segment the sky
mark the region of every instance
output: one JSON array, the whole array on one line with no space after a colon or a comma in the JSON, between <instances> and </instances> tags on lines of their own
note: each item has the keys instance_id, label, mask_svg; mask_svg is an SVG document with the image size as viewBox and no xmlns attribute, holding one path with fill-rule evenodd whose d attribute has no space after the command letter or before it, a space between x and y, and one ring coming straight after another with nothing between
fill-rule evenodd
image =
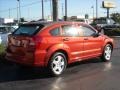
<instances>
[{"instance_id":1,"label":"sky","mask_svg":"<svg viewBox=\"0 0 120 90\"><path fill-rule=\"evenodd\" d=\"M96 0L68 0L68 16L85 16L83 15L87 14L92 17L93 15L93 8L90 7L94 6L94 10L95 8ZM21 17L23 17L28 20L40 19L42 14L41 13L41 0L20 0L21 4ZM17 16L17 4L18 6L17 0L0 0L0 17L5 18L15 18L16 20ZM52 11L51 12L51 7L50 0L44 0L44 8L45 18L48 18L50 16ZM104 0L98 0L98 15L99 17L106 16L106 9L103 9L102 6L102 1ZM64 2L66 0L59 0L59 9L58 7L59 14L59 18L61 18L64 14L64 5L65 7ZM120 12L120 0L111 0L114 1L116 4L116 8L111 9L110 12L111 13ZM63 6L63 10L62 8Z\"/></svg>"}]
</instances>

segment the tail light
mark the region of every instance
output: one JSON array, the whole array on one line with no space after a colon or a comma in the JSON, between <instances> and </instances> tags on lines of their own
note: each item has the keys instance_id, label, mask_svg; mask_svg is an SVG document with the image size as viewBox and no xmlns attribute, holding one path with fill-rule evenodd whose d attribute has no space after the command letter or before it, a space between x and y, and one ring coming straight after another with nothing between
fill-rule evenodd
<instances>
[{"instance_id":1,"label":"tail light","mask_svg":"<svg viewBox=\"0 0 120 90\"><path fill-rule=\"evenodd\" d=\"M28 51L32 51L30 52L35 51L36 47L39 46L40 42L41 43L42 38L39 36L35 36L29 39L28 47Z\"/></svg>"},{"instance_id":2,"label":"tail light","mask_svg":"<svg viewBox=\"0 0 120 90\"><path fill-rule=\"evenodd\" d=\"M34 38L30 38L28 44L27 48L28 46L27 50L28 52L32 52L35 51L36 47L35 49L36 45L35 40Z\"/></svg>"},{"instance_id":3,"label":"tail light","mask_svg":"<svg viewBox=\"0 0 120 90\"><path fill-rule=\"evenodd\" d=\"M35 46L35 41L32 37L29 41L29 46Z\"/></svg>"},{"instance_id":4,"label":"tail light","mask_svg":"<svg viewBox=\"0 0 120 90\"><path fill-rule=\"evenodd\" d=\"M11 34L9 34L7 40L7 45L8 47L11 43Z\"/></svg>"}]
</instances>

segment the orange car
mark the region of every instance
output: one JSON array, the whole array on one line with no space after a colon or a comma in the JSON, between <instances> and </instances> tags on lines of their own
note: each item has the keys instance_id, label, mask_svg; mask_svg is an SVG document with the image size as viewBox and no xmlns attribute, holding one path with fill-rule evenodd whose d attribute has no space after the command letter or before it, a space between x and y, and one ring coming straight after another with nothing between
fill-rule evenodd
<instances>
[{"instance_id":1,"label":"orange car","mask_svg":"<svg viewBox=\"0 0 120 90\"><path fill-rule=\"evenodd\" d=\"M21 25L15 32L13 32L10 36L9 34L8 42L8 46L6 52L6 59L10 61L18 63L24 65L37 66L48 67L48 68L51 73L52 74L56 76L60 75L66 68L67 64L91 58L97 57L101 57L103 61L109 61L111 58L111 56L113 48L113 40L110 38L102 34L92 27L83 23L73 22L32 22Z\"/></svg>"}]
</instances>

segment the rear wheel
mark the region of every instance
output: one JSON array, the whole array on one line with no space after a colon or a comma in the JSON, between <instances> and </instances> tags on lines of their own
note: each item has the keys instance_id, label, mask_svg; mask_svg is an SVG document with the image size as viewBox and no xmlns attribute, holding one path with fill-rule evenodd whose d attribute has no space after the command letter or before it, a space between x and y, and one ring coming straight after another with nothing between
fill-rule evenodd
<instances>
[{"instance_id":1,"label":"rear wheel","mask_svg":"<svg viewBox=\"0 0 120 90\"><path fill-rule=\"evenodd\" d=\"M49 62L48 66L50 73L54 76L58 76L63 73L63 71L66 69L67 63L66 57L63 53L58 52L54 53L54 54L51 58Z\"/></svg>"},{"instance_id":2,"label":"rear wheel","mask_svg":"<svg viewBox=\"0 0 120 90\"><path fill-rule=\"evenodd\" d=\"M108 43L105 47L101 58L102 58L103 61L110 61L112 53L112 46L109 44Z\"/></svg>"}]
</instances>

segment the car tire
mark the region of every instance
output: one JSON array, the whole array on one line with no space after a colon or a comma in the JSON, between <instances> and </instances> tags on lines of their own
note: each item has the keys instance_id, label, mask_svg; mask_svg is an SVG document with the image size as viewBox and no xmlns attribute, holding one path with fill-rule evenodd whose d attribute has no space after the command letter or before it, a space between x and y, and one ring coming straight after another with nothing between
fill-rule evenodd
<instances>
[{"instance_id":1,"label":"car tire","mask_svg":"<svg viewBox=\"0 0 120 90\"><path fill-rule=\"evenodd\" d=\"M62 74L63 72L63 70L64 72L67 66L67 61L66 57L63 53L59 52L55 52L57 53L54 53L50 59L50 60L48 64L48 69L51 75L54 76L58 76Z\"/></svg>"},{"instance_id":2,"label":"car tire","mask_svg":"<svg viewBox=\"0 0 120 90\"><path fill-rule=\"evenodd\" d=\"M106 44L105 46L101 57L102 61L106 62L111 60L112 51L113 49L111 45L110 44Z\"/></svg>"}]
</instances>

